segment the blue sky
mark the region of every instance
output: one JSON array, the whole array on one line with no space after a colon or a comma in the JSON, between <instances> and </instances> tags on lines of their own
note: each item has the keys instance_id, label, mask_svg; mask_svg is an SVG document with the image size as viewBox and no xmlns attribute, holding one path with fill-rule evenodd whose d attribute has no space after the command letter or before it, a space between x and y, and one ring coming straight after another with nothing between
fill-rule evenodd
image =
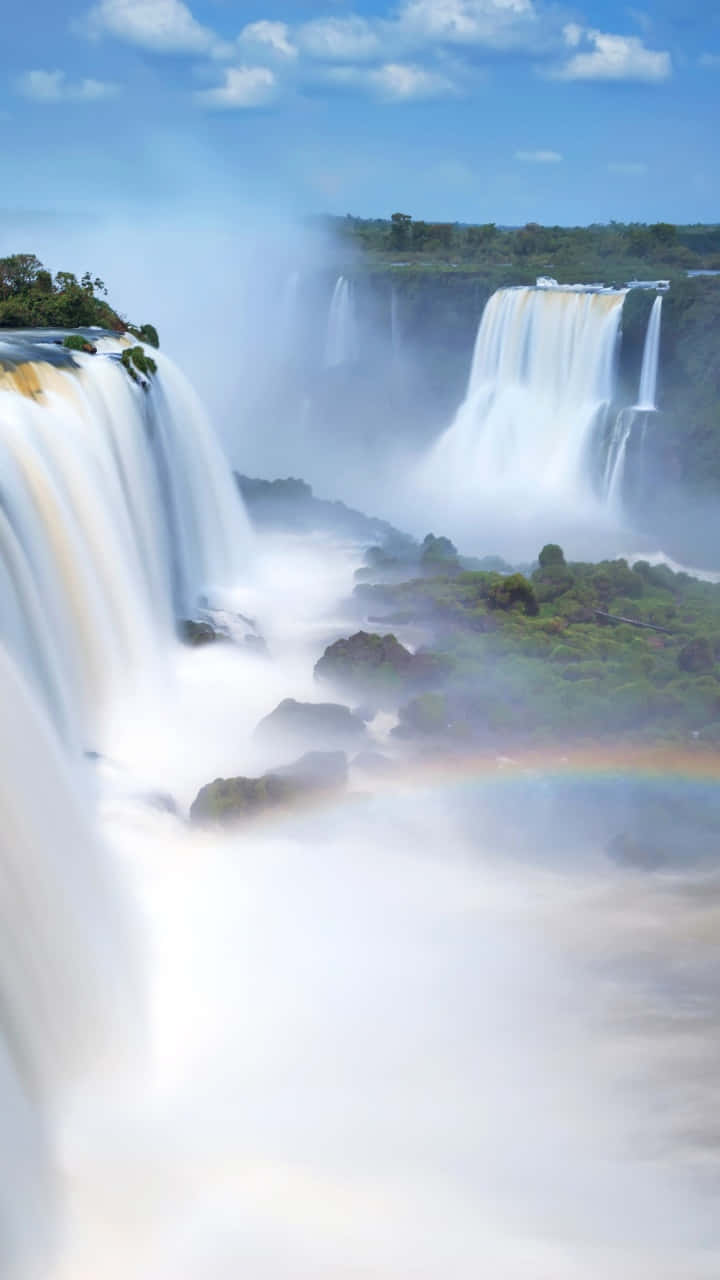
<instances>
[{"instance_id":1,"label":"blue sky","mask_svg":"<svg viewBox=\"0 0 720 1280\"><path fill-rule=\"evenodd\" d=\"M0 94L4 211L87 216L140 208L231 212L236 206L388 216L396 208L428 219L563 223L620 220L719 221L720 171L717 142L720 101L720 7L712 0L658 0L654 3L582 0L578 6L537 0L343 0L304 4L301 0L20 0L3 15Z\"/></svg>"}]
</instances>

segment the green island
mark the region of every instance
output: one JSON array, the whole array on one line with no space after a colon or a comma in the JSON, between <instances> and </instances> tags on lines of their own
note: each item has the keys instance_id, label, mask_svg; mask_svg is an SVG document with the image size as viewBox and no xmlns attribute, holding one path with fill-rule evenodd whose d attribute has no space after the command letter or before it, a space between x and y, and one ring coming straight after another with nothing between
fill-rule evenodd
<instances>
[{"instance_id":1,"label":"green island","mask_svg":"<svg viewBox=\"0 0 720 1280\"><path fill-rule=\"evenodd\" d=\"M698 740L710 744L720 744L720 586L644 562L567 563L560 547L550 543L541 550L537 566L526 573L466 569L449 542L428 535L415 574L400 574L401 580L357 583L354 596L375 630L421 626L429 639L415 656L426 659L420 678L425 687L400 700L400 735L431 735L449 740L543 741L625 734L644 741ZM323 674L367 683L361 643L354 663L345 657L342 668L325 657ZM380 679L400 692L407 675L384 667ZM398 574L387 556L380 572ZM443 544L440 557L434 550L438 540ZM370 573L378 552L369 555Z\"/></svg>"}]
</instances>

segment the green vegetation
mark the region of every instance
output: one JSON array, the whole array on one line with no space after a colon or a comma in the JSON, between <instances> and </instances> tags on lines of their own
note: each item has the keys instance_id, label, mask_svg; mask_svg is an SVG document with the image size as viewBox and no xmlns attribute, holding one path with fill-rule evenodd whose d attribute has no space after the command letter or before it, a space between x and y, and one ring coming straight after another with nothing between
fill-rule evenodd
<instances>
[{"instance_id":1,"label":"green vegetation","mask_svg":"<svg viewBox=\"0 0 720 1280\"><path fill-rule=\"evenodd\" d=\"M144 385L147 386L147 379L157 372L157 365L154 359L146 354L142 347L137 346L123 349L121 356L121 362L133 381L141 382L140 374L144 380Z\"/></svg>"},{"instance_id":2,"label":"green vegetation","mask_svg":"<svg viewBox=\"0 0 720 1280\"><path fill-rule=\"evenodd\" d=\"M398 733L440 733L463 739L487 736L524 739L600 735L634 735L659 741L694 736L712 743L720 734L720 587L643 562L566 563L560 548L550 543L542 552L542 563L528 576L477 571L449 572L407 581L358 585L355 592L372 617L424 625L433 639L425 683L433 687L404 703ZM344 657L353 641L343 641L326 652L323 665L334 650Z\"/></svg>"},{"instance_id":3,"label":"green vegetation","mask_svg":"<svg viewBox=\"0 0 720 1280\"><path fill-rule=\"evenodd\" d=\"M97 327L118 332L130 331L143 342L156 347L160 344L155 326L147 324L138 328L128 325L118 312L106 301L107 290L103 281L87 271L79 280L72 272L60 271L53 275L34 254L18 253L0 259L0 328L84 328Z\"/></svg>"},{"instance_id":4,"label":"green vegetation","mask_svg":"<svg viewBox=\"0 0 720 1280\"><path fill-rule=\"evenodd\" d=\"M499 227L495 223L471 224L429 222L398 211L388 219L363 219L352 216L326 219L331 228L347 244L360 247L376 261L394 263L401 254L405 265L456 268L495 269L509 267L532 276L550 272L559 279L586 278L589 270L599 278L621 282L636 274L647 274L650 263L654 275L689 269L720 269L720 226L677 226L662 221L652 224L596 224L586 227L543 226L532 221L521 227Z\"/></svg>"},{"instance_id":5,"label":"green vegetation","mask_svg":"<svg viewBox=\"0 0 720 1280\"><path fill-rule=\"evenodd\" d=\"M66 336L63 341L63 347L70 350L75 351L92 354L96 354L97 348L85 338L82 335L73 333Z\"/></svg>"}]
</instances>

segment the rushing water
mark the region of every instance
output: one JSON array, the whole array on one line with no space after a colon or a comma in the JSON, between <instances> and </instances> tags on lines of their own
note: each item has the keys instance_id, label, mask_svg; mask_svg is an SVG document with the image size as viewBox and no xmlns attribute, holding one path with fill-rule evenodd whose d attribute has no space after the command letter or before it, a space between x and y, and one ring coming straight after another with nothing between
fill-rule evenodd
<instances>
[{"instance_id":1,"label":"rushing water","mask_svg":"<svg viewBox=\"0 0 720 1280\"><path fill-rule=\"evenodd\" d=\"M466 397L450 427L435 445L427 462L427 472L450 493L473 492L479 501L485 493L546 496L572 507L595 495L593 444L602 433L614 396L615 358L624 294L523 288L499 290L488 302L480 324Z\"/></svg>"},{"instance_id":2,"label":"rushing water","mask_svg":"<svg viewBox=\"0 0 720 1280\"><path fill-rule=\"evenodd\" d=\"M348 795L322 808L227 834L192 828L184 819L196 789L215 776L251 775L282 760L264 758L253 728L284 696L320 701L312 666L326 644L358 623L344 614L359 550L313 536L259 539L248 581L249 538L239 498L192 390L163 356L150 390L130 384L111 341L98 356L7 364L0 391L3 640L25 670L1 652L0 1011L0 1274L10 1280L346 1280L470 1280L483 1273L511 1280L715 1280L720 1258L716 1061L720 1030L716 950L720 893L713 857L718 790L673 779L618 788L487 759L486 781L425 771L385 788L353 769ZM263 620L269 657L227 644L195 651L176 644L171 623L203 594L241 590L247 609ZM606 845L639 823L641 836L670 849L658 875L610 860ZM81 758L87 725L114 702L94 762ZM393 753L392 717L380 714L367 725L368 746ZM147 670L153 679L128 690L126 674ZM619 303L605 297L607 326Z\"/></svg>"},{"instance_id":3,"label":"rushing water","mask_svg":"<svg viewBox=\"0 0 720 1280\"><path fill-rule=\"evenodd\" d=\"M113 339L100 340L101 354L50 364L44 358L49 348L37 345L32 362L12 363L13 343L5 343L5 370L0 366L0 584L2 595L0 636L42 690L66 736L92 735L96 712L112 689L147 663L159 639L170 634L173 617L192 616L202 595L212 595L240 578L248 563L250 533L229 474L200 405L182 373L157 352L158 373L147 389L133 383L115 357L121 346Z\"/></svg>"},{"instance_id":4,"label":"rushing water","mask_svg":"<svg viewBox=\"0 0 720 1280\"><path fill-rule=\"evenodd\" d=\"M656 400L660 347L662 307L663 299L659 294L653 304L650 314L644 349L637 408L641 410L654 410L656 406Z\"/></svg>"},{"instance_id":5,"label":"rushing water","mask_svg":"<svg viewBox=\"0 0 720 1280\"><path fill-rule=\"evenodd\" d=\"M358 357L358 336L353 283L341 275L337 280L330 303L328 318L324 362L326 368L332 368L353 363Z\"/></svg>"}]
</instances>

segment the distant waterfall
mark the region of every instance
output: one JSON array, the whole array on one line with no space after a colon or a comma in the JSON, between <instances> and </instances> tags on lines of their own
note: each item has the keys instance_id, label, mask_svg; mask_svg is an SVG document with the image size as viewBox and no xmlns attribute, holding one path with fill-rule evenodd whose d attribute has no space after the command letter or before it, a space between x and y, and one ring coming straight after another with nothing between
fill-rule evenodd
<instances>
[{"instance_id":1,"label":"distant waterfall","mask_svg":"<svg viewBox=\"0 0 720 1280\"><path fill-rule=\"evenodd\" d=\"M346 277L340 276L336 282L329 309L324 362L326 369L354 363L358 356L357 326L355 308L354 286Z\"/></svg>"},{"instance_id":2,"label":"distant waterfall","mask_svg":"<svg viewBox=\"0 0 720 1280\"><path fill-rule=\"evenodd\" d=\"M644 347L638 399L637 404L631 408L624 408L619 414L609 444L605 472L605 487L608 503L617 507L621 505L628 449L638 422L642 423L641 452L645 442L648 424L648 415L655 412L660 348L662 305L662 296L657 296L651 308Z\"/></svg>"},{"instance_id":3,"label":"distant waterfall","mask_svg":"<svg viewBox=\"0 0 720 1280\"><path fill-rule=\"evenodd\" d=\"M663 299L658 294L653 304L650 314L644 349L637 410L654 410L656 406L656 396L660 346L662 307Z\"/></svg>"},{"instance_id":4,"label":"distant waterfall","mask_svg":"<svg viewBox=\"0 0 720 1280\"><path fill-rule=\"evenodd\" d=\"M615 391L616 351L625 292L515 288L496 291L486 306L478 332L468 390L451 426L435 445L423 468L430 483L444 487L448 495L463 490L472 495L507 493L543 496L575 503L595 494L593 451L602 438Z\"/></svg>"},{"instance_id":5,"label":"distant waterfall","mask_svg":"<svg viewBox=\"0 0 720 1280\"><path fill-rule=\"evenodd\" d=\"M172 635L172 616L191 616L200 598L236 584L246 568L250 538L249 527L227 466L197 398L182 374L161 353L153 353L159 369L146 388L133 382L117 358L123 344L115 339L98 339L99 354L70 356L48 343L16 341L5 333L0 341L0 639L23 666L66 736L88 733L108 691L144 665L160 638Z\"/></svg>"}]
</instances>

